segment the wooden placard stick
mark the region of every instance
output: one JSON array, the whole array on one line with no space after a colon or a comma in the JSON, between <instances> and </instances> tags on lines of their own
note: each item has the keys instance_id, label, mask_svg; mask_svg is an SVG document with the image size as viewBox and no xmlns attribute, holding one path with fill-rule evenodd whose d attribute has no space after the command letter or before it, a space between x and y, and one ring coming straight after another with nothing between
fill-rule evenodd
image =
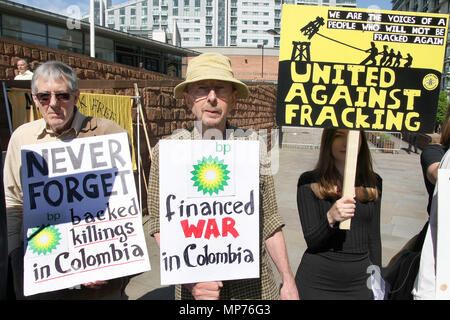
<instances>
[{"instance_id":1,"label":"wooden placard stick","mask_svg":"<svg viewBox=\"0 0 450 320\"><path fill-rule=\"evenodd\" d=\"M152 160L152 156L151 147L147 131L144 115L142 108L141 100L140 97L137 101L138 106L141 116L142 123L145 135L148 150L149 152L151 162ZM134 83L135 95L138 96L139 96L139 92L138 88L137 83ZM137 127L139 130L139 125Z\"/></svg>"},{"instance_id":2,"label":"wooden placard stick","mask_svg":"<svg viewBox=\"0 0 450 320\"><path fill-rule=\"evenodd\" d=\"M347 138L346 151L346 155L344 172L343 183L343 191L341 195L355 197L355 182L357 163L359 145L360 131L356 130L349 130ZM343 230L350 230L351 219L347 219L340 223L339 228Z\"/></svg>"},{"instance_id":3,"label":"wooden placard stick","mask_svg":"<svg viewBox=\"0 0 450 320\"><path fill-rule=\"evenodd\" d=\"M144 167L143 164L142 159L143 158L139 157L139 160L142 171L141 171L143 182L144 180L144 185L146 192L147 193L148 193L148 189L147 180L145 173Z\"/></svg>"}]
</instances>

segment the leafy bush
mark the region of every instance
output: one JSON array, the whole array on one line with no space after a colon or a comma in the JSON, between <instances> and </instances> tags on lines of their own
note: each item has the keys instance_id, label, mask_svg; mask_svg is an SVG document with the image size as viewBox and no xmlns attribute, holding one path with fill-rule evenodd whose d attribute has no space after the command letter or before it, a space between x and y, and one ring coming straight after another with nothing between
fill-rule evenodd
<instances>
[{"instance_id":1,"label":"leafy bush","mask_svg":"<svg viewBox=\"0 0 450 320\"><path fill-rule=\"evenodd\" d=\"M445 119L448 108L448 99L447 92L445 91L441 91L439 95L438 106L436 116L436 125L441 124L442 124Z\"/></svg>"},{"instance_id":2,"label":"leafy bush","mask_svg":"<svg viewBox=\"0 0 450 320\"><path fill-rule=\"evenodd\" d=\"M380 141L383 142L387 141L391 141L391 138L389 134L385 133L386 134L382 134L380 138Z\"/></svg>"}]
</instances>

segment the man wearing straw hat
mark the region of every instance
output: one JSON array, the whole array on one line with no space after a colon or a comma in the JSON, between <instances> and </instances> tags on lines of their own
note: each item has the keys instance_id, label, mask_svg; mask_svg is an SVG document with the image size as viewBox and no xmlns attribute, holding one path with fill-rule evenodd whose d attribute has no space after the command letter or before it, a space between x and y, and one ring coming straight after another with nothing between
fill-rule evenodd
<instances>
[{"instance_id":1,"label":"man wearing straw hat","mask_svg":"<svg viewBox=\"0 0 450 320\"><path fill-rule=\"evenodd\" d=\"M206 282L180 285L176 286L175 293L176 299L265 299L269 300L278 299L298 299L298 294L287 256L283 233L281 229L284 225L278 214L273 180L270 170L270 163L266 154L260 153L260 212L263 216L261 225L263 240L261 244L261 257L260 278L239 280ZM184 99L187 106L196 117L195 125L192 130L182 130L172 135L169 139L207 139L213 136L217 139L255 140L260 139L255 132L249 131L243 134L243 130L236 131L228 122L227 118L239 98L247 98L249 94L248 86L234 78L229 58L217 53L204 53L189 62L187 70L186 80L175 87L174 92L175 99ZM159 245L160 238L159 207L159 143L153 149L153 159L150 174L150 183L148 197L148 206L150 214L149 227L150 234L154 236ZM280 292L274 280L268 256L272 258L281 276L282 286ZM261 140L261 150L266 150Z\"/></svg>"}]
</instances>

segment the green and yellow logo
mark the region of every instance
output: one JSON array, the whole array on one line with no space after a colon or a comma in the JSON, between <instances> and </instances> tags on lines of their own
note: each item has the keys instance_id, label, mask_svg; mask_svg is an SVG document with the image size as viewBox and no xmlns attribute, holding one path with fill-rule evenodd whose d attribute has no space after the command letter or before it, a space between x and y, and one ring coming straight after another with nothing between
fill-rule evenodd
<instances>
[{"instance_id":1,"label":"green and yellow logo","mask_svg":"<svg viewBox=\"0 0 450 320\"><path fill-rule=\"evenodd\" d=\"M28 244L30 249L35 253L44 255L51 252L53 250L60 244L61 237L61 233L59 231L56 227L52 225L53 226L44 226L32 229Z\"/></svg>"},{"instance_id":2,"label":"green and yellow logo","mask_svg":"<svg viewBox=\"0 0 450 320\"><path fill-rule=\"evenodd\" d=\"M219 191L224 191L224 186L228 186L227 180L230 179L228 175L231 172L227 170L228 165L225 165L223 160L219 161L218 157L212 158L212 156L207 157L209 158L203 157L202 161L198 161L198 164L193 166L195 170L191 171L191 174L194 176L190 179L195 182L193 186L198 187L197 192L203 192L203 194L209 193L211 195L214 193L219 194Z\"/></svg>"}]
</instances>

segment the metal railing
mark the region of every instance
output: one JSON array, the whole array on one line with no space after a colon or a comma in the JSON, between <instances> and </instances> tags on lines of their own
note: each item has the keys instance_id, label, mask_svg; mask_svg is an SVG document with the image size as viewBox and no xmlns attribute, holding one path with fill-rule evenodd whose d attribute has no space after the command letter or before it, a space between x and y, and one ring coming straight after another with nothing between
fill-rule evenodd
<instances>
[{"instance_id":1,"label":"metal railing","mask_svg":"<svg viewBox=\"0 0 450 320\"><path fill-rule=\"evenodd\" d=\"M320 142L323 129L321 128L295 127L282 127L282 133L281 138L282 148L286 147L289 148L308 148L315 149L320 147Z\"/></svg>"},{"instance_id":2,"label":"metal railing","mask_svg":"<svg viewBox=\"0 0 450 320\"><path fill-rule=\"evenodd\" d=\"M371 151L383 152L390 153L399 153L402 143L402 132L390 132L370 131L366 131L365 134Z\"/></svg>"},{"instance_id":3,"label":"metal railing","mask_svg":"<svg viewBox=\"0 0 450 320\"><path fill-rule=\"evenodd\" d=\"M320 142L323 129L321 128L295 127L282 127L281 144L283 149L284 147L291 148L307 148L316 149L320 148ZM371 151L380 152L397 153L401 150L402 142L402 133L398 132L365 131L366 137Z\"/></svg>"}]
</instances>

